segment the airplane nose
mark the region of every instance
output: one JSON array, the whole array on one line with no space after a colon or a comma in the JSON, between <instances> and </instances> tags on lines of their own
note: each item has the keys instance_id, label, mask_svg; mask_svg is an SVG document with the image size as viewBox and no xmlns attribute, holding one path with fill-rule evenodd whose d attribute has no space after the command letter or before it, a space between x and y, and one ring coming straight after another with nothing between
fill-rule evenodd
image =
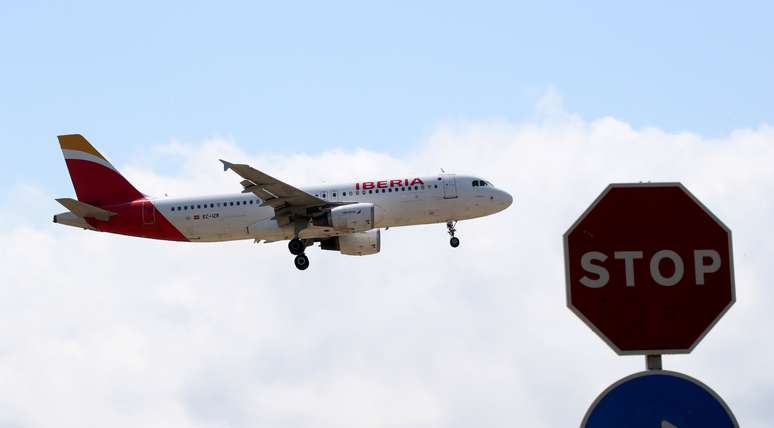
<instances>
[{"instance_id":1,"label":"airplane nose","mask_svg":"<svg viewBox=\"0 0 774 428\"><path fill-rule=\"evenodd\" d=\"M503 205L503 208L506 208L513 204L513 197L508 193L504 191L501 191L502 195L500 199L501 204Z\"/></svg>"},{"instance_id":2,"label":"airplane nose","mask_svg":"<svg viewBox=\"0 0 774 428\"><path fill-rule=\"evenodd\" d=\"M505 209L506 208L510 207L513 202L513 196L511 196L511 194L507 192L503 192L502 204L505 205Z\"/></svg>"},{"instance_id":3,"label":"airplane nose","mask_svg":"<svg viewBox=\"0 0 774 428\"><path fill-rule=\"evenodd\" d=\"M494 194L491 198L494 203L493 208L498 212L503 210L509 207L513 202L513 197L508 193L502 190L496 189Z\"/></svg>"}]
</instances>

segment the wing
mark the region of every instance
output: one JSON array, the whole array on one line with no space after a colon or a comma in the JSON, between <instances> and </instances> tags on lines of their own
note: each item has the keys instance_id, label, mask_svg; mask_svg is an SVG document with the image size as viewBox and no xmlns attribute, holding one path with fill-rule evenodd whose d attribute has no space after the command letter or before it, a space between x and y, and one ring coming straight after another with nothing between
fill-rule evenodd
<instances>
[{"instance_id":1,"label":"wing","mask_svg":"<svg viewBox=\"0 0 774 428\"><path fill-rule=\"evenodd\" d=\"M221 159L225 171L231 169L244 179L241 183L244 189L243 193L253 193L262 200L261 206L270 206L274 208L277 220L280 225L285 225L294 221L293 217L305 223L309 220L311 211L317 208L328 206L328 202L270 176L245 164L234 164Z\"/></svg>"}]
</instances>

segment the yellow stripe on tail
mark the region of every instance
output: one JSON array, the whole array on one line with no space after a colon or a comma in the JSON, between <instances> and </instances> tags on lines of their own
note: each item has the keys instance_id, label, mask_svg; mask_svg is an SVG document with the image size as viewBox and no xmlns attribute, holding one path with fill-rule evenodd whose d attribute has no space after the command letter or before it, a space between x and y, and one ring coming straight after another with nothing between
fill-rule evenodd
<instances>
[{"instance_id":1,"label":"yellow stripe on tail","mask_svg":"<svg viewBox=\"0 0 774 428\"><path fill-rule=\"evenodd\" d=\"M95 156L105 161L108 160L80 134L70 134L68 135L61 135L57 137L62 150L71 150L84 152Z\"/></svg>"}]
</instances>

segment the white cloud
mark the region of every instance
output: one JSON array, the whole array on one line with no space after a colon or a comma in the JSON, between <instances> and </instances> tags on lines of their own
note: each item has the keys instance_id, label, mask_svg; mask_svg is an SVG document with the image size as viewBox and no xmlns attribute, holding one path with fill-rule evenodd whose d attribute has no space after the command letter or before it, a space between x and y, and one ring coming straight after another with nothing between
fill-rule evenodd
<instances>
[{"instance_id":1,"label":"white cloud","mask_svg":"<svg viewBox=\"0 0 774 428\"><path fill-rule=\"evenodd\" d=\"M764 126L712 140L691 133L672 134L654 128L636 129L611 117L588 121L563 111L555 93L541 105L541 117L528 122L478 121L442 125L421 145L401 157L365 151L284 156L257 151L235 142L214 140L196 144L175 143L158 149L158 158L120 167L140 189L159 196L238 190L237 176L223 172L217 158L249 163L296 184L438 171L475 172L515 194L517 204L499 215L460 223L461 248L450 249L443 225L386 230L381 255L359 258L312 250L310 270L297 272L283 244L255 245L247 241L219 244L166 243L93 233L12 216L20 193L33 206L56 210L46 192L23 187L2 212L13 219L1 232L0 267L6 282L0 289L0 380L0 426L38 427L129 426L277 426L353 427L366 426L576 426L594 397L613 381L644 366L642 357L617 357L565 307L561 235L609 181L681 181L734 230L738 302L691 356L665 357L665 367L690 373L713 387L727 400L744 427L766 427L774 422L774 346L767 337L774 315L768 308L774 298L768 279L774 276L769 222L774 209L774 128ZM172 176L162 165L171 161L179 165Z\"/></svg>"}]
</instances>

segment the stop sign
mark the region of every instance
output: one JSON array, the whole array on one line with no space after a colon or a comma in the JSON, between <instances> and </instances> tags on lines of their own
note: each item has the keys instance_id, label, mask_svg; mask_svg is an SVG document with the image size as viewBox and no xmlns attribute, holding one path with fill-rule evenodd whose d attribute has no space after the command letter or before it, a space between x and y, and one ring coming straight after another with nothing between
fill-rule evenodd
<instances>
[{"instance_id":1,"label":"stop sign","mask_svg":"<svg viewBox=\"0 0 774 428\"><path fill-rule=\"evenodd\" d=\"M610 184L564 235L567 302L569 308L574 312L619 354L689 353L713 325L735 301L734 279L730 230L679 183L647 183L643 184Z\"/></svg>"}]
</instances>

